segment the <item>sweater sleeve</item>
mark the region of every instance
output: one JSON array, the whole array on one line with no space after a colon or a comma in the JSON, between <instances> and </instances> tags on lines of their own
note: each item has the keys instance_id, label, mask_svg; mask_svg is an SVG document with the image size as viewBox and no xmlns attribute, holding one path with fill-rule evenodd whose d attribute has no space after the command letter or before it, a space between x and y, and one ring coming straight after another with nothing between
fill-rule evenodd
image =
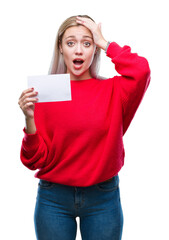
<instances>
[{"instance_id":1,"label":"sweater sleeve","mask_svg":"<svg viewBox=\"0 0 169 240\"><path fill-rule=\"evenodd\" d=\"M121 75L116 78L118 87L120 88L120 92L123 110L123 134L125 133L129 126L141 101L148 86L150 81L150 70L148 62L145 58L140 56L136 53L131 53L131 48L128 46L120 47L116 42L111 42L107 50L107 56L111 58L112 62L116 65L115 66L116 71Z\"/></svg>"},{"instance_id":2,"label":"sweater sleeve","mask_svg":"<svg viewBox=\"0 0 169 240\"><path fill-rule=\"evenodd\" d=\"M22 142L20 155L22 163L28 168L31 170L34 170L42 168L45 164L47 157L48 153L48 149L43 139L38 132L37 130L35 134L28 134L25 132L25 128L23 129L24 133L24 136Z\"/></svg>"}]
</instances>

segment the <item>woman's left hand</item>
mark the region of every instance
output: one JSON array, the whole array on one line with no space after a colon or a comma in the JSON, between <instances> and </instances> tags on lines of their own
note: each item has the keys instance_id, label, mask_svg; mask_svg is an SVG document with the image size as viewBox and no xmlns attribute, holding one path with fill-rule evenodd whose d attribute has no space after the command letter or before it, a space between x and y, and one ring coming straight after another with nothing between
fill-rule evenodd
<instances>
[{"instance_id":1,"label":"woman's left hand","mask_svg":"<svg viewBox=\"0 0 169 240\"><path fill-rule=\"evenodd\" d=\"M77 23L78 23L86 27L92 32L93 36L94 44L95 42L96 46L102 48L104 50L105 50L108 42L105 40L102 34L101 29L101 23L97 24L94 22L89 18L83 17L78 17L77 15L76 19Z\"/></svg>"}]
</instances>

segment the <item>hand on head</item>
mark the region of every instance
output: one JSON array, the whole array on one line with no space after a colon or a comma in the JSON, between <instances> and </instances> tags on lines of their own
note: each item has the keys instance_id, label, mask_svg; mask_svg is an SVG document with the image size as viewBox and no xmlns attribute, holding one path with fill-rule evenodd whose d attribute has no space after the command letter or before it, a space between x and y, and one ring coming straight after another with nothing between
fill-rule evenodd
<instances>
[{"instance_id":1,"label":"hand on head","mask_svg":"<svg viewBox=\"0 0 169 240\"><path fill-rule=\"evenodd\" d=\"M81 17L77 16L76 19L77 23L78 23L84 26L89 29L92 33L94 42L95 43L97 47L99 47L103 49L105 49L107 45L107 42L103 36L101 30L101 23L97 24L89 18Z\"/></svg>"}]
</instances>

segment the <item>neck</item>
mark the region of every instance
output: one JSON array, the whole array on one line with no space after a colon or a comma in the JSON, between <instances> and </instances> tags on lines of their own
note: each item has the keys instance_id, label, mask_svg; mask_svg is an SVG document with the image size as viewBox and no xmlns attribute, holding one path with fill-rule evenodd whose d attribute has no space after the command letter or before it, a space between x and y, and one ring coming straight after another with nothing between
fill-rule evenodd
<instances>
[{"instance_id":1,"label":"neck","mask_svg":"<svg viewBox=\"0 0 169 240\"><path fill-rule=\"evenodd\" d=\"M77 75L73 75L75 74L70 73L70 79L73 80L84 80L92 78L91 74L89 73L91 72L85 72L85 73L79 76Z\"/></svg>"}]
</instances>

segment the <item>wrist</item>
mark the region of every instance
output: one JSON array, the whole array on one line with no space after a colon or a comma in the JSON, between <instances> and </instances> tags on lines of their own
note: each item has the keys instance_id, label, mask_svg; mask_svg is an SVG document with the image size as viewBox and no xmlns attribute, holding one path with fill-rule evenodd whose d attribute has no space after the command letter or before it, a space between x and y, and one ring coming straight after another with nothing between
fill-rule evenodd
<instances>
[{"instance_id":1,"label":"wrist","mask_svg":"<svg viewBox=\"0 0 169 240\"><path fill-rule=\"evenodd\" d=\"M107 53L107 50L111 42L109 41L108 41L105 49L105 53Z\"/></svg>"},{"instance_id":2,"label":"wrist","mask_svg":"<svg viewBox=\"0 0 169 240\"><path fill-rule=\"evenodd\" d=\"M108 43L108 40L107 42L104 38L103 41L102 39L98 45L98 47L99 47L105 51Z\"/></svg>"},{"instance_id":3,"label":"wrist","mask_svg":"<svg viewBox=\"0 0 169 240\"><path fill-rule=\"evenodd\" d=\"M34 121L34 116L28 116L30 117L26 116L25 117L25 121Z\"/></svg>"},{"instance_id":4,"label":"wrist","mask_svg":"<svg viewBox=\"0 0 169 240\"><path fill-rule=\"evenodd\" d=\"M35 123L34 118L25 118L25 130L27 134L35 134L37 129L36 130L36 126Z\"/></svg>"}]
</instances>

